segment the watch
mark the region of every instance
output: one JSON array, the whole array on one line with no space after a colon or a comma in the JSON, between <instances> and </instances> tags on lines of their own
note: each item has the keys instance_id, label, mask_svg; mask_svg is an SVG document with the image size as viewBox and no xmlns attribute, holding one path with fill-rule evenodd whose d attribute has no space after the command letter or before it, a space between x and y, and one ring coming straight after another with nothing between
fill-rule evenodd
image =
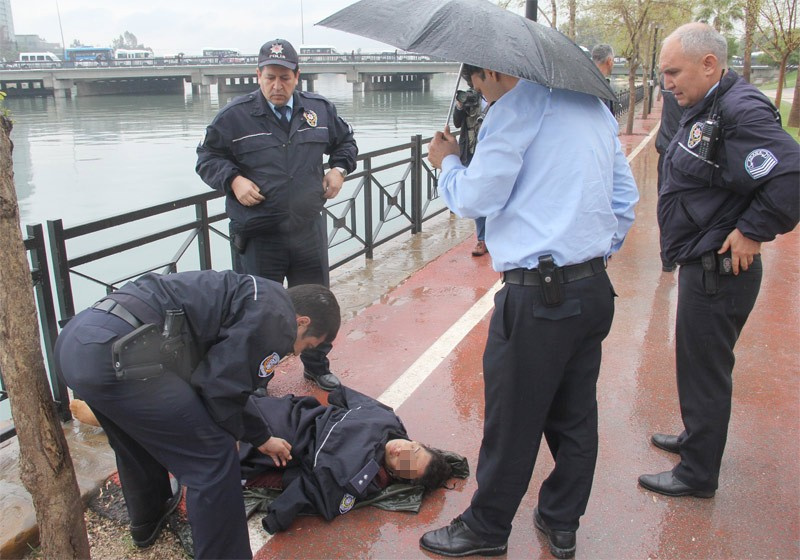
<instances>
[{"instance_id":1,"label":"watch","mask_svg":"<svg viewBox=\"0 0 800 560\"><path fill-rule=\"evenodd\" d=\"M334 167L333 169L337 170L342 176L344 178L346 178L348 174L347 170L341 167Z\"/></svg>"}]
</instances>

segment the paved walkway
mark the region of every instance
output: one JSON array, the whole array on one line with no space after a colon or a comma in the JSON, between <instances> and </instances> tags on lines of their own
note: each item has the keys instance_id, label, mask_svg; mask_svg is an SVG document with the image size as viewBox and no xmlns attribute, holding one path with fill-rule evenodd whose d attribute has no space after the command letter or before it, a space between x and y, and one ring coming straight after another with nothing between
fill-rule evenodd
<instances>
[{"instance_id":1,"label":"paved walkway","mask_svg":"<svg viewBox=\"0 0 800 560\"><path fill-rule=\"evenodd\" d=\"M673 328L677 290L677 273L661 273L658 252L658 229L655 221L657 156L649 132L659 119L637 120L634 135L622 137L641 192L636 222L621 252L613 258L609 271L619 296L613 329L606 343L598 390L600 410L600 450L592 498L578 534L578 558L800 558L800 375L800 269L800 238L796 231L764 246L764 280L760 299L738 343L732 420L719 491L714 499L671 499L640 489L635 482L640 473L661 471L673 466L675 457L650 446L647 439L653 431L677 431L680 427L674 372ZM494 293L500 284L488 258L471 258L473 221L444 216L414 239L384 248L368 266L351 265L334 273L333 288L343 304L345 319L331 356L332 366L344 382L395 407L413 438L467 455L474 473L482 431L483 411L482 355ZM314 517L299 518L289 531L268 539L256 519L250 527L256 558L427 558L416 542L424 531L447 524L466 507L475 488L475 474L452 489L430 493L418 515L386 512L372 508L353 511L329 523ZM553 465L544 445L528 493L517 513L507 558L550 558L546 542L534 531L531 518L538 487ZM69 426L70 446L87 493L113 471L113 458L98 432ZM28 499L7 474L15 465L3 460L0 453L0 493L19 497L13 502L0 497L0 557L5 559L8 542L23 538L32 526L21 523L11 532L9 518L33 516ZM291 360L270 385L271 394L324 394L303 381L299 362Z\"/></svg>"}]
</instances>

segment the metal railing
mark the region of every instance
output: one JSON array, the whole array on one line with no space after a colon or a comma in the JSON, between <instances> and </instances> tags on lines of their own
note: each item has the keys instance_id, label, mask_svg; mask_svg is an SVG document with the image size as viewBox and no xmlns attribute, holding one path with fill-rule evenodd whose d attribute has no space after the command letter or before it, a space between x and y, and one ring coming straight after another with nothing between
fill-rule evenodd
<instances>
[{"instance_id":1,"label":"metal railing","mask_svg":"<svg viewBox=\"0 0 800 560\"><path fill-rule=\"evenodd\" d=\"M222 193L210 191L205 193L66 228L61 219L47 221L47 239L40 224L29 226L25 247L30 256L33 283L37 299L43 351L59 416L64 420L71 418L67 389L55 374L53 350L59 323L71 318L76 312L145 272L173 273L179 270L230 268L231 258L228 234L217 226L228 218L222 207ZM340 195L326 205L330 267L334 269L361 256L372 260L375 248L403 234L422 232L422 223L447 210L438 196L434 171L427 163L425 147L431 139L416 135L407 143L359 155L357 170L348 176ZM15 434L11 425L0 432L0 441ZM0 401L7 399L0 374Z\"/></svg>"},{"instance_id":2,"label":"metal railing","mask_svg":"<svg viewBox=\"0 0 800 560\"><path fill-rule=\"evenodd\" d=\"M619 90L617 97L617 102L615 105L615 116L618 117L626 113L630 109L631 103L630 89ZM635 87L635 94L633 104L635 104L643 100L644 94L644 85L639 85Z\"/></svg>"}]
</instances>

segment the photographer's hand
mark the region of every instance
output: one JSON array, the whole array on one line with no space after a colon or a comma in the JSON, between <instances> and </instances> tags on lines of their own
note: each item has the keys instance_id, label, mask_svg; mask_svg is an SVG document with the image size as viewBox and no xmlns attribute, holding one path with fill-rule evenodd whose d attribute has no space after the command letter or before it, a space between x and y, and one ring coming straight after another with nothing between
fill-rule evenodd
<instances>
[{"instance_id":1,"label":"photographer's hand","mask_svg":"<svg viewBox=\"0 0 800 560\"><path fill-rule=\"evenodd\" d=\"M446 126L443 132L436 132L429 146L428 160L435 169L441 169L442 160L449 155L459 155L459 148L456 138L451 134L449 126Z\"/></svg>"}]
</instances>

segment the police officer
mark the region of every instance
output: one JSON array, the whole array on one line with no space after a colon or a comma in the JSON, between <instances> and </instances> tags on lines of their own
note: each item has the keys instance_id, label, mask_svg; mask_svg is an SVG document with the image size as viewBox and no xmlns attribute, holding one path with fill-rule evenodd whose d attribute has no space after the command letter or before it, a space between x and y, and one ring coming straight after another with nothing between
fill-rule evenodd
<instances>
[{"instance_id":1,"label":"police officer","mask_svg":"<svg viewBox=\"0 0 800 560\"><path fill-rule=\"evenodd\" d=\"M223 108L207 128L205 138L198 148L197 173L210 187L225 193L234 253L234 271L256 275L293 286L306 283L329 285L326 221L322 211L326 200L333 198L339 193L346 175L355 169L357 150L352 129L337 113L334 105L320 95L295 90L299 80L298 54L288 41L278 39L265 43L260 49L257 72L259 90L233 100ZM304 375L327 391L339 385L338 379L330 371L327 355L331 348L326 342L317 349L303 353ZM329 171L323 175L322 157L328 153Z\"/></svg>"},{"instance_id":2,"label":"police officer","mask_svg":"<svg viewBox=\"0 0 800 560\"><path fill-rule=\"evenodd\" d=\"M727 45L724 37L705 24L693 23L682 26L664 40L659 64L667 86L684 110L679 129L666 152L664 183L659 196L658 212L663 254L680 265L678 305L676 321L676 358L678 391L684 430L680 435L653 434L651 442L658 447L680 455L680 462L670 471L639 477L640 486L668 496L712 497L716 491L731 409L733 347L756 301L762 277L761 244L795 228L800 217L800 151L796 142L782 128L778 111L763 94L726 67Z\"/></svg>"},{"instance_id":3,"label":"police officer","mask_svg":"<svg viewBox=\"0 0 800 560\"><path fill-rule=\"evenodd\" d=\"M340 324L340 309L333 294L321 285L304 285L285 290L279 283L233 272L200 271L167 275L147 274L126 285L69 321L56 342L57 367L65 382L86 401L104 429L115 454L135 545L145 548L154 542L181 495L171 493L169 472L186 488L186 502L197 558L251 558L242 493L236 440L248 442L281 466L291 459L291 446L281 438L273 437L260 415L245 406L250 395L273 375L274 368L283 357L334 340Z\"/></svg>"}]
</instances>

